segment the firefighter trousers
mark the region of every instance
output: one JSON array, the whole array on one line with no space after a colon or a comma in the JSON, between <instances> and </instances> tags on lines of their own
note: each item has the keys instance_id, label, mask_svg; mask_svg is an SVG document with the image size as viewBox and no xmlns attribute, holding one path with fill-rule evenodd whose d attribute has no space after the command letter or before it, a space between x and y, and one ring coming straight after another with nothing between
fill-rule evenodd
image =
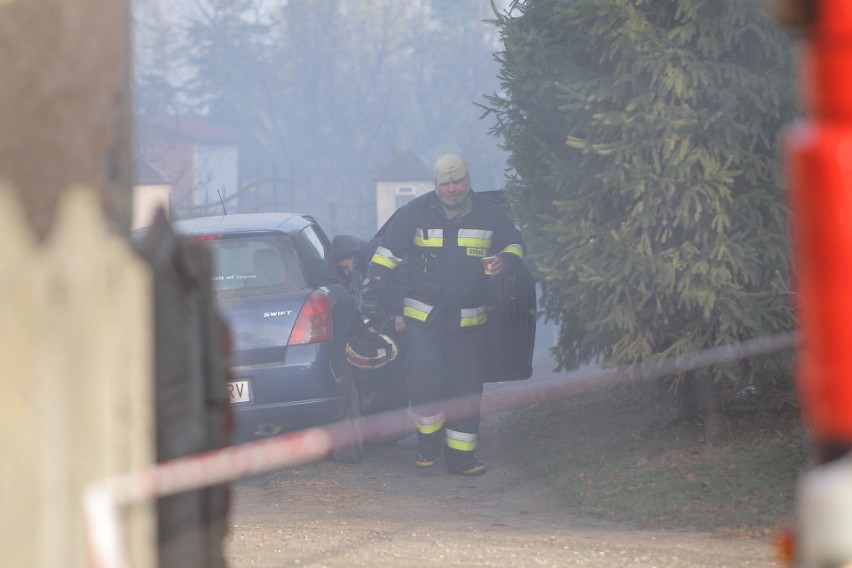
<instances>
[{"instance_id":1,"label":"firefighter trousers","mask_svg":"<svg viewBox=\"0 0 852 568\"><path fill-rule=\"evenodd\" d=\"M445 415L445 424L448 429L470 434L478 434L486 354L486 328L482 326L460 330L452 330L442 321L433 321L426 325L407 325L406 332L408 374L407 379L410 401L415 413L420 416L430 416Z\"/></svg>"}]
</instances>

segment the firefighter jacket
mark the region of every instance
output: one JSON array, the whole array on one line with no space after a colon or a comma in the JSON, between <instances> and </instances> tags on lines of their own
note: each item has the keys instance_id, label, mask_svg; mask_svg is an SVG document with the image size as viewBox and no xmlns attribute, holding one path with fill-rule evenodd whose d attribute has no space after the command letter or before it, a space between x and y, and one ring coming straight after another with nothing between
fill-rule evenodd
<instances>
[{"instance_id":1,"label":"firefighter jacket","mask_svg":"<svg viewBox=\"0 0 852 568\"><path fill-rule=\"evenodd\" d=\"M524 250L520 232L511 221L495 204L475 194L471 188L472 210L468 213L450 221L444 214L437 194L433 191L414 199L397 212L379 243L368 269L369 277L392 282L391 274L402 266L406 268L403 314L407 319L426 324L440 311L444 311L451 328L461 329L481 326L487 322L486 302L488 287L488 279L483 270L481 259L487 256L501 255L508 271L523 260Z\"/></svg>"}]
</instances>

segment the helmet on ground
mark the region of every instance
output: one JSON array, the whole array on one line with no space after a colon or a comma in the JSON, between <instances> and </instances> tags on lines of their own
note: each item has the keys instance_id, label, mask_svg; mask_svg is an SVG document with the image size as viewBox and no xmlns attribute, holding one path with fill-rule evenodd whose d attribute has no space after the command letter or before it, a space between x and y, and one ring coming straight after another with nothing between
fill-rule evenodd
<instances>
[{"instance_id":1,"label":"helmet on ground","mask_svg":"<svg viewBox=\"0 0 852 568\"><path fill-rule=\"evenodd\" d=\"M387 335L376 332L372 327L362 326L351 334L345 348L345 356L348 362L356 367L364 369L377 369L394 360L399 355L399 349L395 341Z\"/></svg>"}]
</instances>

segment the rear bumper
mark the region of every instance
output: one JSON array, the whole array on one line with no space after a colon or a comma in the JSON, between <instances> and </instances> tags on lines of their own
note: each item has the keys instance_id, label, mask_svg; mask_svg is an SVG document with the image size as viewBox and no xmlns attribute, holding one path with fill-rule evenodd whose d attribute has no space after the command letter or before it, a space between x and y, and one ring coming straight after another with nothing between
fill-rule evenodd
<instances>
[{"instance_id":1,"label":"rear bumper","mask_svg":"<svg viewBox=\"0 0 852 568\"><path fill-rule=\"evenodd\" d=\"M249 407L250 406L234 407L234 442L247 441L268 435L299 430L306 428L332 423L343 418L346 407L345 398L341 397Z\"/></svg>"},{"instance_id":2,"label":"rear bumper","mask_svg":"<svg viewBox=\"0 0 852 568\"><path fill-rule=\"evenodd\" d=\"M248 381L251 393L251 402L230 404L234 417L234 437L237 442L254 439L261 435L268 435L332 423L343 418L347 410L347 397L350 391L346 377L336 377L331 368L331 344L288 346L286 361L280 364L233 368L233 378L237 381Z\"/></svg>"}]
</instances>

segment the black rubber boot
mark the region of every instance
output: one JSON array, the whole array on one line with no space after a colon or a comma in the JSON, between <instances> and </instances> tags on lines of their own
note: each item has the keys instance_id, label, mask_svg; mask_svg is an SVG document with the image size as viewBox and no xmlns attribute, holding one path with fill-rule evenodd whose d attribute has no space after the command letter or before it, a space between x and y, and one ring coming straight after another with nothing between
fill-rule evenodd
<instances>
[{"instance_id":1,"label":"black rubber boot","mask_svg":"<svg viewBox=\"0 0 852 568\"><path fill-rule=\"evenodd\" d=\"M484 464L477 460L473 451L462 451L447 447L445 450L445 456L448 473L466 476L476 476L484 474L486 469Z\"/></svg>"},{"instance_id":2,"label":"black rubber boot","mask_svg":"<svg viewBox=\"0 0 852 568\"><path fill-rule=\"evenodd\" d=\"M426 468L434 466L436 462L444 440L444 433L443 429L429 434L417 433L418 442L417 447L417 453L415 459L415 466Z\"/></svg>"}]
</instances>

